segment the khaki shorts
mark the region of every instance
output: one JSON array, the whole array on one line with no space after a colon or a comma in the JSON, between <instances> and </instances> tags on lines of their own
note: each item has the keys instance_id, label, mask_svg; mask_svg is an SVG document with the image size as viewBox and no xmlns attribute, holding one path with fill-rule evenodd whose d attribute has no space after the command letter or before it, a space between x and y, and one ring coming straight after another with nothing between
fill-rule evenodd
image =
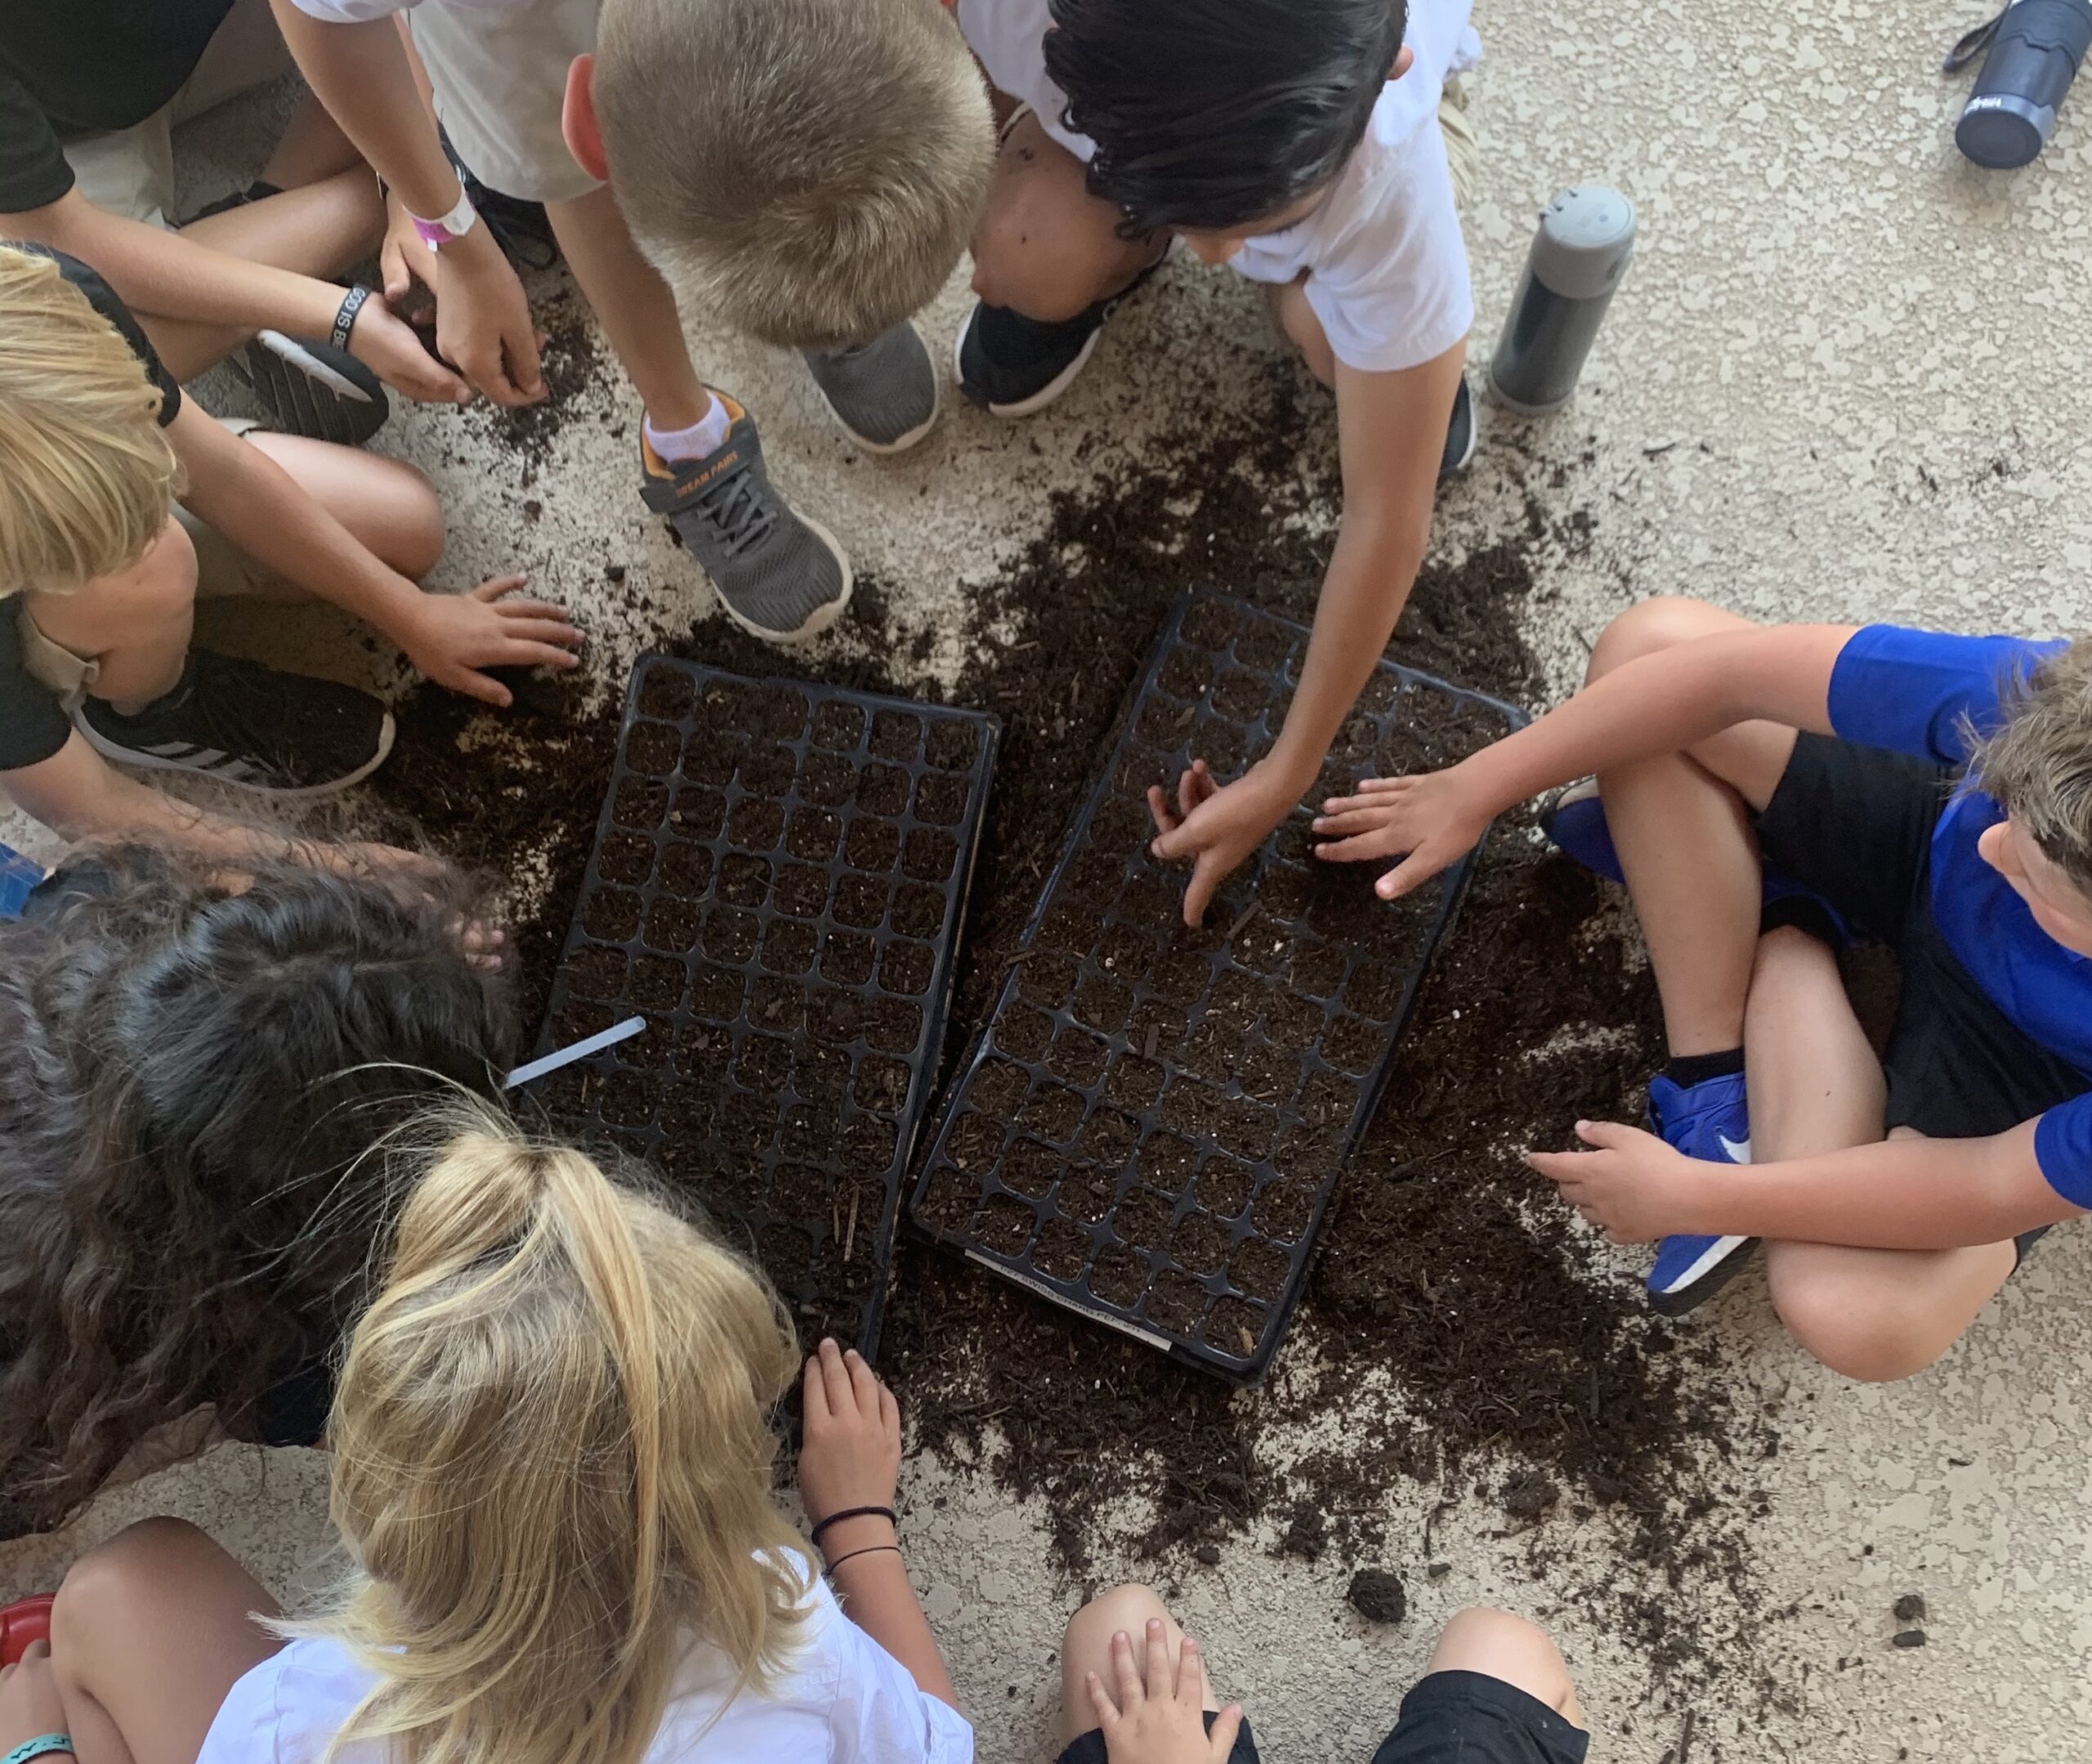
<instances>
[{"instance_id":1,"label":"khaki shorts","mask_svg":"<svg viewBox=\"0 0 2092 1764\"><path fill-rule=\"evenodd\" d=\"M266 0L236 0L188 80L163 109L131 128L92 136L64 144L64 152L82 196L96 208L155 226L167 227L175 198L172 128L239 95L295 71Z\"/></svg>"},{"instance_id":2,"label":"khaki shorts","mask_svg":"<svg viewBox=\"0 0 2092 1764\"><path fill-rule=\"evenodd\" d=\"M436 113L461 163L488 189L510 197L543 203L575 200L600 185L574 159L563 139L562 117L567 75L573 60L595 49L601 0L530 0L497 7L443 0L421 0L406 15L414 46L429 75Z\"/></svg>"},{"instance_id":3,"label":"khaki shorts","mask_svg":"<svg viewBox=\"0 0 2092 1764\"><path fill-rule=\"evenodd\" d=\"M190 536L198 561L197 596L199 600L239 596L281 600L289 590L280 577L177 503L169 511ZM42 684L65 697L90 690L99 677L99 659L83 657L47 636L34 623L25 596L16 609L21 653L26 671ZM218 419L235 434L244 435L257 426L248 419Z\"/></svg>"}]
</instances>

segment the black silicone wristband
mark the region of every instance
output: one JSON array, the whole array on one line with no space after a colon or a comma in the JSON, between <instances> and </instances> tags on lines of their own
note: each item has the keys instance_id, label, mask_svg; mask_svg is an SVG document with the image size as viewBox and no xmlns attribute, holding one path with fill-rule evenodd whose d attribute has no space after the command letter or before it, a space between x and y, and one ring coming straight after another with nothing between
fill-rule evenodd
<instances>
[{"instance_id":1,"label":"black silicone wristband","mask_svg":"<svg viewBox=\"0 0 2092 1764\"><path fill-rule=\"evenodd\" d=\"M373 291L369 288L359 284L350 288L338 308L333 324L330 342L336 349L346 350L357 315L370 297Z\"/></svg>"},{"instance_id":2,"label":"black silicone wristband","mask_svg":"<svg viewBox=\"0 0 2092 1764\"><path fill-rule=\"evenodd\" d=\"M865 1506L845 1510L834 1513L812 1527L810 1536L817 1547L822 1535L834 1526L851 1519L868 1516L883 1517L895 1525L897 1533L897 1515L892 1508L879 1506Z\"/></svg>"},{"instance_id":3,"label":"black silicone wristband","mask_svg":"<svg viewBox=\"0 0 2092 1764\"><path fill-rule=\"evenodd\" d=\"M827 1565L827 1572L832 1575L837 1569L848 1561L865 1554L885 1552L902 1553L898 1545L868 1546L847 1553Z\"/></svg>"}]
</instances>

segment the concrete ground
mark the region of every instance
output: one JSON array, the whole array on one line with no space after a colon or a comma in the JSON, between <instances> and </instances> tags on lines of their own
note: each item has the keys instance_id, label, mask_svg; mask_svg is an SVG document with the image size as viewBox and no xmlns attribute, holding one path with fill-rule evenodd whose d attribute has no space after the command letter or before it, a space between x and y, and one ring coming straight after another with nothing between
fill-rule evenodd
<instances>
[{"instance_id":1,"label":"concrete ground","mask_svg":"<svg viewBox=\"0 0 2092 1764\"><path fill-rule=\"evenodd\" d=\"M1942 47L1973 21L1974 0L1809 0L1516 8L1481 0L1486 60L1472 85L1483 186L1469 223L1485 355L1511 294L1537 204L1578 179L1617 183L1640 207L1643 242L1571 409L1523 434L1594 525L1589 548L1556 561L1529 635L1567 686L1592 633L1630 597L1689 591L1767 619L1887 618L2048 633L2084 626L2092 602L2092 391L2077 378L2092 274L2092 93L2081 92L2045 159L2011 177L1975 172L1951 145L1960 92L1934 72ZM1780 1449L1748 1476L1769 1500L1747 1533L1768 1619L1752 1625L1763 1660L1693 1705L1692 1758L2058 1760L2092 1755L2092 1480L2084 1467L2092 1360L2065 1346L2092 1337L2092 1240L2071 1231L2051 1239L1941 1366L1901 1387L1854 1388L1807 1364L1771 1325L1759 1280L1741 1283L1710 1314ZM859 459L832 428L796 362L697 329L700 363L759 411L776 473L885 584L901 633L931 632L925 674L950 678L964 652L968 596L1042 526L1048 491L1081 483L1236 394L1194 370L1214 333L1261 355L1272 349L1256 302L1227 277L1182 266L1115 326L1079 389L1020 435L959 407L919 452L893 463ZM1342 1602L1349 1567L1274 1557L1271 1534L1237 1540L1212 1569L1181 1565L1180 1610L1274 1757L1365 1759L1424 1660L1435 1623L1462 1603L1496 1600L1550 1621L1581 1684L1601 1758L1679 1763L1685 1704L1610 1632L1603 1609L1562 1603L1606 1556L1608 1523L1553 1521L1555 1566L1536 1570L1494 1512L1463 1504L1438 1522L1439 1580L1398 1542L1388 1562L1412 1580L1409 1621L1371 1628ZM650 628L718 615L632 496L628 400L609 377L586 392L530 487L481 413L405 412L381 441L435 473L454 511L449 584L520 564L588 615L601 676L618 679ZM1044 1517L959 1466L916 1458L907 1471L911 1565L990 1758L1044 1759L1061 1617L1080 1593L1049 1569ZM0 1547L0 1597L51 1584L76 1552L136 1516L174 1511L203 1523L279 1590L309 1578L327 1537L321 1459L227 1448L103 1499L65 1534ZM1521 520L1520 480L1489 452L1513 426L1491 410L1474 477L1448 497L1439 543L1455 555ZM186 145L206 194L259 163L270 105L256 100L202 123ZM1362 1370L1358 1404L1319 1426L1369 1429L1401 1399ZM1927 1646L1893 1649L1892 1603L1912 1590L1927 1600ZM1413 1538L1437 1491L1420 1487L1389 1508L1391 1538ZM963 306L956 285L925 321L942 361ZM1711 1609L1726 1589L1688 1583L1662 1596ZM606 560L631 566L624 589L604 586Z\"/></svg>"}]
</instances>

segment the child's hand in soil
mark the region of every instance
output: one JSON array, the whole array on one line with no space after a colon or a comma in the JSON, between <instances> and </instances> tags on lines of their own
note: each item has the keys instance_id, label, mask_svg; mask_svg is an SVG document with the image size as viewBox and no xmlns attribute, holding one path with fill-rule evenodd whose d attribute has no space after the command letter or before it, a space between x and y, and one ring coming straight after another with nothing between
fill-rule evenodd
<instances>
[{"instance_id":1,"label":"child's hand in soil","mask_svg":"<svg viewBox=\"0 0 2092 1764\"><path fill-rule=\"evenodd\" d=\"M1378 879L1375 891L1389 901L1407 894L1458 860L1481 838L1494 812L1486 803L1476 801L1458 766L1444 770L1392 779L1370 779L1360 782L1356 796L1329 799L1312 826L1315 833L1330 837L1316 848L1316 855L1323 860L1345 862L1401 856L1404 860Z\"/></svg>"},{"instance_id":2,"label":"child's hand in soil","mask_svg":"<svg viewBox=\"0 0 2092 1764\"><path fill-rule=\"evenodd\" d=\"M890 1390L854 1349L844 1353L833 1339L824 1339L806 1366L802 1388L803 1440L798 1469L802 1503L810 1525L855 1508L894 1507L901 1452L901 1432L897 1405ZM892 1543L895 1529L883 1517L869 1516L847 1521L822 1533L821 1550L831 1561L856 1549Z\"/></svg>"},{"instance_id":3,"label":"child's hand in soil","mask_svg":"<svg viewBox=\"0 0 2092 1764\"><path fill-rule=\"evenodd\" d=\"M1160 787L1150 787L1147 799L1159 832L1150 849L1157 859L1195 860L1183 903L1183 922L1196 928L1223 879L1255 851L1293 809L1299 794L1267 761L1260 761L1230 785L1217 785L1204 761L1196 759L1180 779L1175 812Z\"/></svg>"},{"instance_id":4,"label":"child's hand in soil","mask_svg":"<svg viewBox=\"0 0 2092 1764\"><path fill-rule=\"evenodd\" d=\"M0 1669L0 1753L9 1751L25 1742L49 1734L69 1731L68 1720L51 1668L48 1643L40 1641L30 1644L21 1660Z\"/></svg>"},{"instance_id":5,"label":"child's hand in soil","mask_svg":"<svg viewBox=\"0 0 2092 1764\"><path fill-rule=\"evenodd\" d=\"M425 593L408 616L406 629L395 634L409 659L427 677L441 686L501 708L510 706L513 695L507 688L481 670L494 667L549 667L568 670L578 666L580 634L559 606L539 600L512 598L527 583L521 574L492 578L465 594Z\"/></svg>"},{"instance_id":6,"label":"child's hand in soil","mask_svg":"<svg viewBox=\"0 0 2092 1764\"><path fill-rule=\"evenodd\" d=\"M1109 1764L1227 1764L1243 1717L1240 1704L1231 1704L1216 1717L1209 1734L1204 1720L1206 1677L1197 1643L1187 1637L1174 1665L1170 1659L1166 1627L1159 1619L1148 1621L1144 1644L1146 1677L1144 1684L1132 1638L1123 1631L1113 1637L1111 1664L1116 1693L1093 1671L1086 1676L1088 1694L1106 1742Z\"/></svg>"},{"instance_id":7,"label":"child's hand in soil","mask_svg":"<svg viewBox=\"0 0 2092 1764\"><path fill-rule=\"evenodd\" d=\"M1526 1153L1527 1166L1556 1183L1563 1200L1616 1244L1642 1243L1675 1234L1705 1231L1717 1228L1703 1217L1709 1172L1718 1168L1685 1157L1653 1133L1620 1123L1579 1122L1576 1133L1593 1150Z\"/></svg>"}]
</instances>

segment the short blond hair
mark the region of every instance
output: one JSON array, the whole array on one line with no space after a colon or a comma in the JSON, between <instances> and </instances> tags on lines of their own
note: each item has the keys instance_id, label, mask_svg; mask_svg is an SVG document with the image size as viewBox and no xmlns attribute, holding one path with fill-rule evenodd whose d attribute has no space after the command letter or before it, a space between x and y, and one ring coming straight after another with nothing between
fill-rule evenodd
<instances>
[{"instance_id":1,"label":"short blond hair","mask_svg":"<svg viewBox=\"0 0 2092 1764\"><path fill-rule=\"evenodd\" d=\"M1998 802L2078 889L2092 898L2092 639L2081 639L2035 666L2006 702L2007 719L1998 730L1975 746L1971 770L1977 783Z\"/></svg>"},{"instance_id":2,"label":"short blond hair","mask_svg":"<svg viewBox=\"0 0 2092 1764\"><path fill-rule=\"evenodd\" d=\"M995 157L994 127L985 83L954 21L936 0L604 0L592 83L594 104L618 202L636 238L682 297L729 324L783 346L827 350L870 341L919 310L940 292L965 250L986 201Z\"/></svg>"},{"instance_id":3,"label":"short blond hair","mask_svg":"<svg viewBox=\"0 0 2092 1764\"><path fill-rule=\"evenodd\" d=\"M125 339L62 275L56 261L43 254L0 245L0 598L24 590L69 593L93 578L131 568L159 534L181 480L179 461L157 420L162 397Z\"/></svg>"}]
</instances>

